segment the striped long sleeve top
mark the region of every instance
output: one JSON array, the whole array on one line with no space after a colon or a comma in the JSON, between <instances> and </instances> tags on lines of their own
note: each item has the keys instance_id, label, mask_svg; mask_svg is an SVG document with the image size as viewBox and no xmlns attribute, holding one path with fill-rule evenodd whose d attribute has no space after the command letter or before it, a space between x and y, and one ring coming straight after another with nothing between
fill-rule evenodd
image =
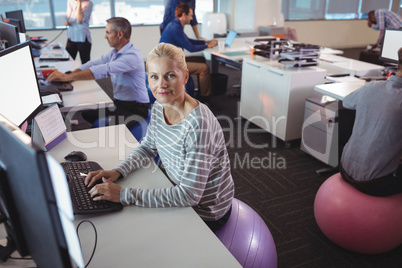
<instances>
[{"instance_id":1,"label":"striped long sleeve top","mask_svg":"<svg viewBox=\"0 0 402 268\"><path fill-rule=\"evenodd\" d=\"M221 126L210 110L202 103L190 112L183 122L173 125L166 124L163 113L163 106L157 100L153 106L147 133L140 145L121 163L115 169L125 176L132 171L149 163L158 153L169 177L173 183L173 187L157 189L144 189L122 188L120 198L122 205L133 205L145 207L186 207L191 206L203 220L210 221L218 220L230 209L234 191L234 185L230 169L230 163Z\"/></svg>"}]
</instances>

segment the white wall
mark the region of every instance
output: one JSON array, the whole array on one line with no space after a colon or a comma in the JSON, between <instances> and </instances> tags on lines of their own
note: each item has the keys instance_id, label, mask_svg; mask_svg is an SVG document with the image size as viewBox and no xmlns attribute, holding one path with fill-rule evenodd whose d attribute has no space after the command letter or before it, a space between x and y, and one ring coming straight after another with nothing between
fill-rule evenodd
<instances>
[{"instance_id":1,"label":"white wall","mask_svg":"<svg viewBox=\"0 0 402 268\"><path fill-rule=\"evenodd\" d=\"M297 37L300 42L309 43L338 49L360 47L365 47L366 45L375 43L379 35L379 31L376 31L368 27L366 20L350 20L346 21L302 21L294 22L285 21L285 28L290 27L296 29Z\"/></svg>"}]
</instances>

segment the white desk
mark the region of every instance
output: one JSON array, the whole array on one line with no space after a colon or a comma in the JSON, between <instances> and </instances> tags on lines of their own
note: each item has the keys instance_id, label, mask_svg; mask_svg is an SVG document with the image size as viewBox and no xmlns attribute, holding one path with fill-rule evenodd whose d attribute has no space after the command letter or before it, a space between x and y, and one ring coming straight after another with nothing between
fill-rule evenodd
<instances>
[{"instance_id":1,"label":"white desk","mask_svg":"<svg viewBox=\"0 0 402 268\"><path fill-rule=\"evenodd\" d=\"M67 112L73 109L76 111L80 110L95 109L99 108L99 106L106 107L112 106L114 105L112 100L98 84L95 80L88 80L84 81L73 81L74 91L62 92L64 108L59 109L63 112ZM37 67L45 65L54 66L61 72L71 71L75 69L82 64L76 60L64 61L41 62L37 59L35 59L35 66Z\"/></svg>"},{"instance_id":2,"label":"white desk","mask_svg":"<svg viewBox=\"0 0 402 268\"><path fill-rule=\"evenodd\" d=\"M350 59L345 57L333 54L324 54L320 56L319 67L327 70L327 75L336 74L349 74L353 76L357 75L360 76L379 76L381 72L384 68L383 66L373 64L357 60Z\"/></svg>"},{"instance_id":3,"label":"white desk","mask_svg":"<svg viewBox=\"0 0 402 268\"><path fill-rule=\"evenodd\" d=\"M255 55L251 55L250 51L250 47L254 47L255 43L253 43L255 39L260 39L267 38L273 36L258 36L254 37L236 37L233 42L231 46L226 48L222 51L219 50L218 46L208 49L203 50L204 56L207 60L211 60L211 73L217 73L218 71L219 62L223 62L227 64L231 65L237 68L241 69L243 58L249 58L261 62L271 61L270 59L263 57ZM226 38L217 38L218 41L224 41Z\"/></svg>"},{"instance_id":4,"label":"white desk","mask_svg":"<svg viewBox=\"0 0 402 268\"><path fill-rule=\"evenodd\" d=\"M39 57L39 59L44 61L49 60L70 60L72 59L66 49L62 46L60 42L54 42L56 43L44 44L43 43L41 50L41 54Z\"/></svg>"},{"instance_id":5,"label":"white desk","mask_svg":"<svg viewBox=\"0 0 402 268\"><path fill-rule=\"evenodd\" d=\"M143 208L132 206L127 206L121 211L105 215L83 216L76 216L75 225L84 219L89 219L95 224L98 235L97 249L89 267L170 267L174 268L183 267L241 267L237 261L197 215L192 208ZM73 132L68 132L68 137L49 152L57 161L62 162L64 156L73 150L80 150L86 153L89 160L97 161L104 169L111 169L124 159L138 143L128 130L125 125L114 126ZM126 187L148 188L169 187L171 183L160 170L152 168L137 170L119 184ZM93 231L91 225L83 223L79 232L85 264L89 259L94 243ZM6 267L13 267L11 263L22 265L21 261L10 260L10 262L0 263Z\"/></svg>"},{"instance_id":6,"label":"white desk","mask_svg":"<svg viewBox=\"0 0 402 268\"><path fill-rule=\"evenodd\" d=\"M210 49L203 50L204 56L207 60L211 60L211 73L218 73L218 67L220 61L238 68L241 69L242 65L242 61L245 59L250 59L256 62L263 63L275 62L278 59L271 59L257 55L252 55L249 48L255 46L254 40L257 39L271 38L274 36L259 36L255 37L241 37L235 38L233 42L231 47L226 48L222 51L219 50L218 46ZM320 47L320 53L321 57L331 59L337 55L343 53L343 51L324 47ZM224 41L226 38L218 38L217 41ZM241 55L235 55L237 51ZM341 57L343 59L347 58Z\"/></svg>"},{"instance_id":7,"label":"white desk","mask_svg":"<svg viewBox=\"0 0 402 268\"><path fill-rule=\"evenodd\" d=\"M338 100L342 100L348 95L364 85L366 80L362 80L361 81L345 82L341 83L323 84L314 86L314 90L323 94L334 98Z\"/></svg>"}]
</instances>

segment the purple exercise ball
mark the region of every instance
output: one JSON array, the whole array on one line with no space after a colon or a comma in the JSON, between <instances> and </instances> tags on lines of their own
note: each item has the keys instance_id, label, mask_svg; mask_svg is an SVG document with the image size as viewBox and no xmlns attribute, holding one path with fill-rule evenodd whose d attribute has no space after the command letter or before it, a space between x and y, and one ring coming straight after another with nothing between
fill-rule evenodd
<instances>
[{"instance_id":1,"label":"purple exercise ball","mask_svg":"<svg viewBox=\"0 0 402 268\"><path fill-rule=\"evenodd\" d=\"M243 202L235 198L232 200L232 210L230 218L226 224L215 233L221 241L244 268L273 268L277 267L277 254L274 241L270 231L263 220L253 209Z\"/></svg>"}]
</instances>

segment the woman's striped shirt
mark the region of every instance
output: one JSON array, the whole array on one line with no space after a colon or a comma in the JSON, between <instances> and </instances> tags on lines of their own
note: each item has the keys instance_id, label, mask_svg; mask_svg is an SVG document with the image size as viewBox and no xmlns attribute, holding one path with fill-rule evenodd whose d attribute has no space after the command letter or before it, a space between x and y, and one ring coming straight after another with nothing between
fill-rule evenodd
<instances>
[{"instance_id":1,"label":"woman's striped shirt","mask_svg":"<svg viewBox=\"0 0 402 268\"><path fill-rule=\"evenodd\" d=\"M139 146L120 164L115 169L125 177L130 172L142 166L146 165L158 154L169 177L175 186L169 188L153 189L142 189L124 188L121 192L121 202L125 205L133 204L137 206L148 207L181 207L192 206L202 219L208 221L218 220L229 210L234 193L234 185L230 170L230 164L224 137L221 126L210 110L202 103L190 112L183 122L173 125L166 124L163 113L163 106L157 100L153 106L150 123L148 127L147 134Z\"/></svg>"}]
</instances>

